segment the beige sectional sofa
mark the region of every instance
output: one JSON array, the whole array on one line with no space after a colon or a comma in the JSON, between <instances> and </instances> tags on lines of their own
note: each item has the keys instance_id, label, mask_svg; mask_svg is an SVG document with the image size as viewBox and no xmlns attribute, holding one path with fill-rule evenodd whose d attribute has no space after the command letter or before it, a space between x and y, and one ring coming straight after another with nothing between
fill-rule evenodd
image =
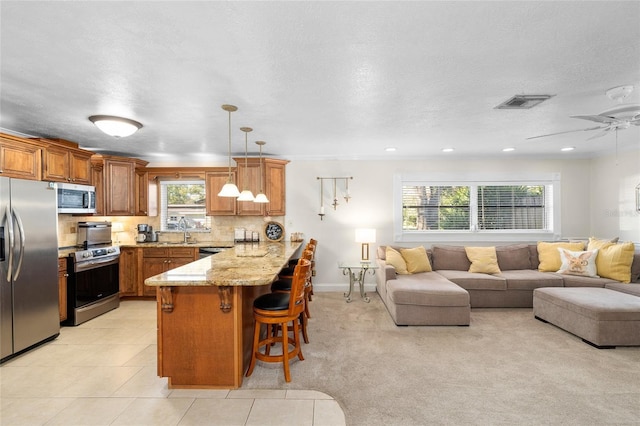
<instances>
[{"instance_id":1,"label":"beige sectional sofa","mask_svg":"<svg viewBox=\"0 0 640 426\"><path fill-rule=\"evenodd\" d=\"M432 271L400 275L386 260L386 246L378 246L376 259L379 269L376 275L377 291L397 325L470 325L470 308L530 308L534 306L534 291L539 288L575 288L608 287L611 291L628 293L640 301L640 252L636 250L631 267L631 284L623 284L614 279L561 274L554 272L541 272L537 244L512 244L496 247L495 252L500 271L494 274L469 272L471 264L464 246L444 245L434 245L426 251ZM390 246L400 251L401 247Z\"/></svg>"}]
</instances>

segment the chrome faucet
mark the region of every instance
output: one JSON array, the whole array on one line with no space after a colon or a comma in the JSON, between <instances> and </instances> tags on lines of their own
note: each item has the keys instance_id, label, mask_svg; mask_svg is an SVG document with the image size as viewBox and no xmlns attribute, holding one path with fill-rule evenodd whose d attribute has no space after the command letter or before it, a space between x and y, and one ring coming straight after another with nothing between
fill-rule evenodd
<instances>
[{"instance_id":1,"label":"chrome faucet","mask_svg":"<svg viewBox=\"0 0 640 426\"><path fill-rule=\"evenodd\" d=\"M178 229L182 230L183 232L183 242L186 244L191 237L188 232L187 229L187 223L184 217L185 216L182 216L178 223Z\"/></svg>"}]
</instances>

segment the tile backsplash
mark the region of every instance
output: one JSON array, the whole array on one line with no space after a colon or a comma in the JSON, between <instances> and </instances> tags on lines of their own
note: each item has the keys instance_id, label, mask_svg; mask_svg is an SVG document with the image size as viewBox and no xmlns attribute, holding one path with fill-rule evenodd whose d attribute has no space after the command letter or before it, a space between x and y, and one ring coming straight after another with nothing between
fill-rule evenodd
<instances>
[{"instance_id":1,"label":"tile backsplash","mask_svg":"<svg viewBox=\"0 0 640 426\"><path fill-rule=\"evenodd\" d=\"M122 224L123 232L113 233L111 238L114 243L118 242L122 244L136 244L137 224L150 224L155 231L160 229L160 217L128 216L116 216L112 217L102 216L82 216L67 214L58 214L58 247L71 247L77 245L77 222L92 221L109 221L113 223L118 222ZM241 227L250 232L257 231L262 239L264 234L263 230L265 221L262 216L211 216L211 230L207 232L196 231L190 232L193 241L234 241L234 228ZM161 231L158 241L181 241L183 237L183 232ZM283 221L284 217L273 217L272 220Z\"/></svg>"}]
</instances>

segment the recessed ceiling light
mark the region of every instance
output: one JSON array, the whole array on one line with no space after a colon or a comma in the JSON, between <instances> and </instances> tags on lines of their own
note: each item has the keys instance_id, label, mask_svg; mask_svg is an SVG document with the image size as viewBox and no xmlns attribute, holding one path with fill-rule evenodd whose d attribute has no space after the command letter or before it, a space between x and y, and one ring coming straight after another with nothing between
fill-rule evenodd
<instances>
[{"instance_id":1,"label":"recessed ceiling light","mask_svg":"<svg viewBox=\"0 0 640 426\"><path fill-rule=\"evenodd\" d=\"M575 147L564 147L560 149L562 150L560 151L566 152L571 151L575 149Z\"/></svg>"},{"instance_id":2,"label":"recessed ceiling light","mask_svg":"<svg viewBox=\"0 0 640 426\"><path fill-rule=\"evenodd\" d=\"M388 152L395 152L396 150L396 148L394 147L389 147L385 148L385 151Z\"/></svg>"},{"instance_id":3,"label":"recessed ceiling light","mask_svg":"<svg viewBox=\"0 0 640 426\"><path fill-rule=\"evenodd\" d=\"M502 151L505 152L510 152L515 151L515 148L511 147L506 147L508 148L503 148Z\"/></svg>"},{"instance_id":4,"label":"recessed ceiling light","mask_svg":"<svg viewBox=\"0 0 640 426\"><path fill-rule=\"evenodd\" d=\"M442 152L453 152L454 150L454 148L444 148L443 147Z\"/></svg>"}]
</instances>

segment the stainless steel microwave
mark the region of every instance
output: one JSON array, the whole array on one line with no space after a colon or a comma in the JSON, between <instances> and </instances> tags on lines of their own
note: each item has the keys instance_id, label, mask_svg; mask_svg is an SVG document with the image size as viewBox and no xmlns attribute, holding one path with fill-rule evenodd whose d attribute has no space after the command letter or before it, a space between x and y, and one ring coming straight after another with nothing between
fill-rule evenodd
<instances>
[{"instance_id":1,"label":"stainless steel microwave","mask_svg":"<svg viewBox=\"0 0 640 426\"><path fill-rule=\"evenodd\" d=\"M96 192L94 186L83 185L63 183L57 183L57 209L58 213L91 214L96 213Z\"/></svg>"}]
</instances>

